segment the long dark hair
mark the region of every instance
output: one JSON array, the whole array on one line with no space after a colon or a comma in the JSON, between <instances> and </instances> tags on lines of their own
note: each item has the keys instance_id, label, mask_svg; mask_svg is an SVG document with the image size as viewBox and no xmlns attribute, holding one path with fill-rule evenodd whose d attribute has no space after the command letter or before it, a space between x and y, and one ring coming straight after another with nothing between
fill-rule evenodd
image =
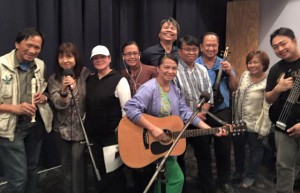
<instances>
[{"instance_id":1,"label":"long dark hair","mask_svg":"<svg viewBox=\"0 0 300 193\"><path fill-rule=\"evenodd\" d=\"M66 53L64 54L69 55L73 55L75 59L75 65L73 68L75 75L74 79L75 78L76 79L80 76L83 66L81 56L77 46L72 43L68 42L64 43L62 43L59 47L57 51L57 55L56 57L58 61L59 55ZM57 63L56 67L55 68L55 72L56 74L55 79L60 80L63 75L63 71L64 69Z\"/></svg>"}]
</instances>

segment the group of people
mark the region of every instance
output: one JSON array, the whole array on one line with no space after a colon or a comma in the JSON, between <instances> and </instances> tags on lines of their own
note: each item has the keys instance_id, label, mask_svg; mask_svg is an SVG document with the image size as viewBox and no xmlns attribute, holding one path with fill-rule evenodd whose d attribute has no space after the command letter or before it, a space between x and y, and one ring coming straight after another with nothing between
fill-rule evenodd
<instances>
[{"instance_id":1,"label":"group of people","mask_svg":"<svg viewBox=\"0 0 300 193\"><path fill-rule=\"evenodd\" d=\"M277 153L277 193L293 193L294 180L300 167L299 146L300 124L295 120L288 119L286 124L290 127L283 129L269 119L269 110L276 106L289 102L290 90L294 91L300 71L300 52L297 46L297 40L292 30L288 28L280 28L272 33L270 41L275 53L281 60L272 67L267 75L270 59L265 51L253 50L246 57L245 64L247 69L241 76L239 80L231 64L226 60L217 56L219 52L219 36L213 32L204 33L199 43L195 37L188 35L178 38L180 28L178 22L171 17L161 21L159 36L159 43L141 52L138 44L134 41L125 42L121 49L124 68L121 72L110 68L111 58L110 51L104 45L97 45L92 49L90 58L96 73L84 67L79 50L73 43L62 43L57 50L57 62L54 72L46 82L44 61L37 59L45 40L41 32L34 28L26 28L17 34L14 50L0 58L0 158L7 183L5 193L36 193L38 160L42 142L43 128L49 133L53 129L61 160L64 193L85 193L85 162L86 136L92 144L91 148L101 180L95 174L95 186L98 192L124 193L129 181L133 181L131 192L142 192L150 179L159 160L142 169L126 169L123 164L109 171L107 164L107 147L115 147L118 143L115 133L122 116L127 116L132 122L145 128L158 142L167 138L164 130L148 120L145 113L159 118L177 114L186 124L195 110L200 111L187 129L209 129L213 127L220 127L218 134L188 138L187 142L192 146L197 162L200 188L202 193L216 193L218 187L225 193L233 192L232 179L239 182L243 188L251 187L257 178L259 168L263 158L263 138L269 134L273 124ZM169 157L165 162L164 175L160 175L151 190L157 192L178 193L185 192L186 178L184 154L177 157ZM244 121L247 126L247 132L232 138L229 134L233 127L229 131L223 128L224 122L229 123ZM211 147L213 143L216 158L217 182L213 176ZM235 172L231 175L231 145L233 141L235 161ZM201 93L209 93L210 100L199 107ZM250 152L249 164L246 169L245 152L246 142L249 146ZM64 73L71 69L72 73ZM115 159L120 155L116 152Z\"/></svg>"}]
</instances>

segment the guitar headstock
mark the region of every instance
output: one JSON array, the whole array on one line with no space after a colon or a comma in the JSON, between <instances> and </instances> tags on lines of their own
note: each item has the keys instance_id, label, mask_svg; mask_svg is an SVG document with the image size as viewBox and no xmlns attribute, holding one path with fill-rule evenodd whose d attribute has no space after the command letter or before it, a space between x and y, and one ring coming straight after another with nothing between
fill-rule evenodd
<instances>
[{"instance_id":1,"label":"guitar headstock","mask_svg":"<svg viewBox=\"0 0 300 193\"><path fill-rule=\"evenodd\" d=\"M224 61L228 59L227 58L230 54L228 45L223 52L222 50L221 52L221 56L222 56Z\"/></svg>"},{"instance_id":2,"label":"guitar headstock","mask_svg":"<svg viewBox=\"0 0 300 193\"><path fill-rule=\"evenodd\" d=\"M231 132L233 137L234 136L240 135L247 131L247 126L245 122L240 120L238 121L236 121L232 123L232 126L230 130L230 134Z\"/></svg>"}]
</instances>

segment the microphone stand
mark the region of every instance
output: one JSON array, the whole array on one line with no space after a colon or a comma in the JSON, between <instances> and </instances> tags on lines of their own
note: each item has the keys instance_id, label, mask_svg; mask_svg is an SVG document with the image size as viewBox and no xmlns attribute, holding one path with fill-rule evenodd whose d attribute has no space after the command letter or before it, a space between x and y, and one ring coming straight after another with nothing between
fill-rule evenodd
<instances>
[{"instance_id":1,"label":"microphone stand","mask_svg":"<svg viewBox=\"0 0 300 193\"><path fill-rule=\"evenodd\" d=\"M187 128L195 118L201 109L205 100L204 98L199 104L196 110L189 119L188 121L183 128L179 134L170 148L157 167L156 170L148 184L144 190L143 193L147 193L149 190L154 181L157 177L159 173L163 168L167 159L170 155L173 150L181 137L186 130Z\"/></svg>"},{"instance_id":2,"label":"microphone stand","mask_svg":"<svg viewBox=\"0 0 300 193\"><path fill-rule=\"evenodd\" d=\"M205 112L213 119L219 123L224 126L226 126L228 123L222 120L207 110L204 110L204 112Z\"/></svg>"},{"instance_id":3,"label":"microphone stand","mask_svg":"<svg viewBox=\"0 0 300 193\"><path fill-rule=\"evenodd\" d=\"M90 144L86 131L81 118L79 108L76 102L76 101L73 90L70 86L68 86L69 90L70 90L72 102L73 102L75 107L76 113L80 122L80 123L83 133L85 140L85 142L87 146L90 156L93 166L98 182L99 181L101 180L101 177L98 169L96 165L92 151L90 146L93 144Z\"/></svg>"}]
</instances>

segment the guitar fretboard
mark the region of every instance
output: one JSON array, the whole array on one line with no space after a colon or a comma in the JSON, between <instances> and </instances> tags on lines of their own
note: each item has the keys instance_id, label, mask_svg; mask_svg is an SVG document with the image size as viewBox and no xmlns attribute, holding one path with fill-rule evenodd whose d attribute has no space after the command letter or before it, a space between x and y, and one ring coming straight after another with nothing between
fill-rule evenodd
<instances>
[{"instance_id":1,"label":"guitar fretboard","mask_svg":"<svg viewBox=\"0 0 300 193\"><path fill-rule=\"evenodd\" d=\"M293 104L297 101L299 97L300 87L300 75L297 75L295 80L294 85L288 97L287 102L289 102Z\"/></svg>"},{"instance_id":2,"label":"guitar fretboard","mask_svg":"<svg viewBox=\"0 0 300 193\"><path fill-rule=\"evenodd\" d=\"M185 138L199 136L209 135L218 133L220 128L223 128L221 127L215 127L217 128L203 129L194 129L186 130L181 137L181 138ZM177 138L177 136L178 136L180 132L173 132L172 135L173 138ZM229 129L229 127L224 128L228 131Z\"/></svg>"}]
</instances>

